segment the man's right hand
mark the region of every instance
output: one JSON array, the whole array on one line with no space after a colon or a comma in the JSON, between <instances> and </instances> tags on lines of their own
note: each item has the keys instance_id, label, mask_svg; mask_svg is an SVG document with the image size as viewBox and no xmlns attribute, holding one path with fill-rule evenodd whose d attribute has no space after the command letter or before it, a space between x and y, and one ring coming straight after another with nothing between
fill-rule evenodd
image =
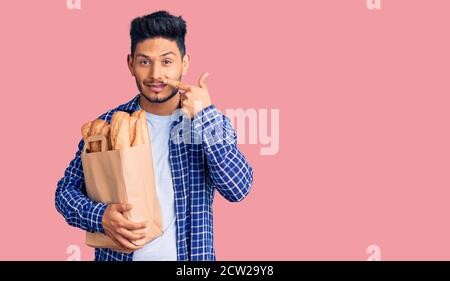
<instances>
[{"instance_id":1,"label":"man's right hand","mask_svg":"<svg viewBox=\"0 0 450 281\"><path fill-rule=\"evenodd\" d=\"M123 213L128 211L132 208L131 204L109 204L105 210L102 220L102 224L106 235L112 239L118 245L134 251L139 249L143 247L143 245L137 246L129 241L137 240L141 239L145 237L145 233L144 231L147 225L147 222L134 223L126 219L123 215Z\"/></svg>"}]
</instances>

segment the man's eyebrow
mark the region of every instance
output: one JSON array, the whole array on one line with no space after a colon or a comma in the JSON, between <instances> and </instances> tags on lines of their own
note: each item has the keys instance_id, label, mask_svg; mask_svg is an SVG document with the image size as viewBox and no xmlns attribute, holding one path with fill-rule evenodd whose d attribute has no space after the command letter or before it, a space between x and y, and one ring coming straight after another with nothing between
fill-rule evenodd
<instances>
[{"instance_id":1,"label":"man's eyebrow","mask_svg":"<svg viewBox=\"0 0 450 281\"><path fill-rule=\"evenodd\" d=\"M137 53L136 56L141 56L147 58L148 58L150 57L146 55L141 53Z\"/></svg>"},{"instance_id":2,"label":"man's eyebrow","mask_svg":"<svg viewBox=\"0 0 450 281\"><path fill-rule=\"evenodd\" d=\"M175 55L175 53L171 51L164 53L159 56L166 56L172 54L170 55ZM136 56L142 56L140 57L150 58L150 57L142 53L137 53Z\"/></svg>"},{"instance_id":3,"label":"man's eyebrow","mask_svg":"<svg viewBox=\"0 0 450 281\"><path fill-rule=\"evenodd\" d=\"M165 56L170 54L175 55L175 53L171 51L167 52L163 54L159 55L161 56Z\"/></svg>"}]
</instances>

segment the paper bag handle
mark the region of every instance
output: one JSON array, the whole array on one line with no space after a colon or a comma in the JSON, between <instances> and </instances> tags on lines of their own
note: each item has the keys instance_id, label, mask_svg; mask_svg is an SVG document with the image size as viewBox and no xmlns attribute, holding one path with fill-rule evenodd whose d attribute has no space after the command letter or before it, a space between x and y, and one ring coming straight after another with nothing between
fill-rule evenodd
<instances>
[{"instance_id":1,"label":"paper bag handle","mask_svg":"<svg viewBox=\"0 0 450 281\"><path fill-rule=\"evenodd\" d=\"M83 153L86 153L87 148L89 143L97 141L100 141L101 143L101 152L105 152L106 150L107 141L105 136L100 134L98 135L91 136L86 139L84 139L85 144L83 149Z\"/></svg>"}]
</instances>

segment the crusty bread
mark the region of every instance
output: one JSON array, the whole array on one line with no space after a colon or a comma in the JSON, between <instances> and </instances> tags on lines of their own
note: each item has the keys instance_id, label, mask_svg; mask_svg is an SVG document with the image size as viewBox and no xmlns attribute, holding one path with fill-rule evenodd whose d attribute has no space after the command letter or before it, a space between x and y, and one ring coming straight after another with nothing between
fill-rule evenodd
<instances>
[{"instance_id":1,"label":"crusty bread","mask_svg":"<svg viewBox=\"0 0 450 281\"><path fill-rule=\"evenodd\" d=\"M89 150L90 152L90 148L89 143L86 143L87 138L89 137L89 133L92 122L87 122L81 127L81 131L82 137L85 142L85 144L88 152Z\"/></svg>"},{"instance_id":2,"label":"crusty bread","mask_svg":"<svg viewBox=\"0 0 450 281\"><path fill-rule=\"evenodd\" d=\"M133 144L132 142L132 146L135 146L143 144L143 136L142 127L141 122L142 124L141 118L137 118L135 129L135 138Z\"/></svg>"},{"instance_id":3,"label":"crusty bread","mask_svg":"<svg viewBox=\"0 0 450 281\"><path fill-rule=\"evenodd\" d=\"M111 150L112 148L110 135L111 129L111 127L108 123L108 125L103 127L101 133L101 134L105 136L107 142L106 146L106 150Z\"/></svg>"},{"instance_id":4,"label":"crusty bread","mask_svg":"<svg viewBox=\"0 0 450 281\"><path fill-rule=\"evenodd\" d=\"M149 138L147 124L146 115L144 110L140 110L133 113L134 114L139 118L136 122L136 135L133 143L132 146L140 145L142 144L149 143Z\"/></svg>"},{"instance_id":5,"label":"crusty bread","mask_svg":"<svg viewBox=\"0 0 450 281\"><path fill-rule=\"evenodd\" d=\"M136 122L138 119L139 118L135 116L131 116L130 119L129 131L130 137L130 143L133 144L135 140L136 134Z\"/></svg>"},{"instance_id":6,"label":"crusty bread","mask_svg":"<svg viewBox=\"0 0 450 281\"><path fill-rule=\"evenodd\" d=\"M113 149L121 149L130 147L131 143L130 142L130 116L127 112L118 111L113 114L111 121L111 143Z\"/></svg>"},{"instance_id":7,"label":"crusty bread","mask_svg":"<svg viewBox=\"0 0 450 281\"><path fill-rule=\"evenodd\" d=\"M147 122L146 116L145 112L142 113L140 117L141 121L141 125L143 133L143 137L142 140L144 144L146 144L150 143L148 127Z\"/></svg>"},{"instance_id":8,"label":"crusty bread","mask_svg":"<svg viewBox=\"0 0 450 281\"><path fill-rule=\"evenodd\" d=\"M145 111L141 109L142 110L138 110L132 113L132 116L139 118L141 115L145 115Z\"/></svg>"},{"instance_id":9,"label":"crusty bread","mask_svg":"<svg viewBox=\"0 0 450 281\"><path fill-rule=\"evenodd\" d=\"M110 124L111 126L111 130L110 135L112 148L114 149L116 142L118 131L118 118L119 120L120 116L124 116L125 112L119 111L117 111L112 115Z\"/></svg>"},{"instance_id":10,"label":"crusty bread","mask_svg":"<svg viewBox=\"0 0 450 281\"><path fill-rule=\"evenodd\" d=\"M114 149L120 149L129 148L131 144L130 143L129 127L130 121L129 122L130 117L128 116L122 116L118 121L119 127L115 145Z\"/></svg>"},{"instance_id":11,"label":"crusty bread","mask_svg":"<svg viewBox=\"0 0 450 281\"><path fill-rule=\"evenodd\" d=\"M104 127L108 126L108 122L104 120L99 119L95 119L91 124L89 132L89 136L93 136L102 134L102 131ZM90 145L90 152L100 152L101 150L101 142L99 141L95 141L97 142L91 142Z\"/></svg>"},{"instance_id":12,"label":"crusty bread","mask_svg":"<svg viewBox=\"0 0 450 281\"><path fill-rule=\"evenodd\" d=\"M86 123L82 126L81 131L84 140L91 136L98 135L104 135L107 141L105 150L129 148L131 146L139 145L150 142L147 125L146 114L144 110L137 110L131 116L126 112L118 111L113 114L111 118L111 124L104 120L99 119ZM97 141L86 144L88 152L101 152L101 141Z\"/></svg>"}]
</instances>

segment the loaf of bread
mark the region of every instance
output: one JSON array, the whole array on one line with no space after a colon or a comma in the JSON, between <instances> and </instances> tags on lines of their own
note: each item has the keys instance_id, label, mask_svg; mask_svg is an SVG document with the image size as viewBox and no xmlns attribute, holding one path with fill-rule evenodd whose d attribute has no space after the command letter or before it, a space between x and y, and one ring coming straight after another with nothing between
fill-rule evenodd
<instances>
[{"instance_id":1,"label":"loaf of bread","mask_svg":"<svg viewBox=\"0 0 450 281\"><path fill-rule=\"evenodd\" d=\"M143 110L140 110L133 112L132 117L134 117L136 118L135 131L135 135L134 139L132 143L132 146L134 146L142 144L142 133L140 127L141 127L140 122L140 118L141 112L145 112Z\"/></svg>"},{"instance_id":2,"label":"loaf of bread","mask_svg":"<svg viewBox=\"0 0 450 281\"><path fill-rule=\"evenodd\" d=\"M138 110L140 111L135 111L132 116L134 116L138 118L136 122L135 129L135 136L134 141L131 146L135 146L147 143L149 143L149 138L147 124L146 115L144 110Z\"/></svg>"},{"instance_id":3,"label":"loaf of bread","mask_svg":"<svg viewBox=\"0 0 450 281\"><path fill-rule=\"evenodd\" d=\"M108 123L108 125L102 128L101 134L105 136L107 142L106 147L107 150L111 150L112 148L110 133L111 131L111 127Z\"/></svg>"},{"instance_id":4,"label":"loaf of bread","mask_svg":"<svg viewBox=\"0 0 450 281\"><path fill-rule=\"evenodd\" d=\"M138 110L134 112L133 112L131 116L137 117L138 118L142 116L143 115L145 115L145 111L143 110Z\"/></svg>"},{"instance_id":5,"label":"loaf of bread","mask_svg":"<svg viewBox=\"0 0 450 281\"><path fill-rule=\"evenodd\" d=\"M111 123L110 121L111 126L113 126L113 124L117 122L118 119L123 117L126 116L130 116L130 114L126 112L122 111L117 111L112 115L111 119Z\"/></svg>"},{"instance_id":6,"label":"loaf of bread","mask_svg":"<svg viewBox=\"0 0 450 281\"><path fill-rule=\"evenodd\" d=\"M104 120L98 119L84 124L81 129L82 136L85 143L88 137L96 135L104 135L107 141L106 146L106 150L113 150L128 148L131 146L141 145L150 142L147 125L146 114L144 110L137 110L131 116L126 112L118 111L113 114L111 118L111 124ZM95 141L97 142L86 143L87 152L101 152L101 141Z\"/></svg>"},{"instance_id":7,"label":"loaf of bread","mask_svg":"<svg viewBox=\"0 0 450 281\"><path fill-rule=\"evenodd\" d=\"M135 140L136 132L136 122L138 119L139 118L135 116L131 116L130 119L129 129L130 139L130 143L133 144Z\"/></svg>"},{"instance_id":8,"label":"loaf of bread","mask_svg":"<svg viewBox=\"0 0 450 281\"><path fill-rule=\"evenodd\" d=\"M145 111L141 111L143 112L140 114L141 125L141 129L143 133L142 140L143 143L146 144L150 143L149 133L148 128L147 122L146 115Z\"/></svg>"},{"instance_id":9,"label":"loaf of bread","mask_svg":"<svg viewBox=\"0 0 450 281\"><path fill-rule=\"evenodd\" d=\"M104 120L98 119L96 120L94 120L91 124L89 132L89 136L99 135L103 133L104 127L105 127L109 126L108 122ZM95 141L97 142L91 142L90 145L90 152L100 152L101 150L101 142L99 141Z\"/></svg>"},{"instance_id":10,"label":"loaf of bread","mask_svg":"<svg viewBox=\"0 0 450 281\"><path fill-rule=\"evenodd\" d=\"M87 150L90 151L90 148L89 143L86 143L87 138L89 137L89 133L92 122L87 122L89 123L85 123L81 128L81 131L82 137L86 144Z\"/></svg>"},{"instance_id":11,"label":"loaf of bread","mask_svg":"<svg viewBox=\"0 0 450 281\"><path fill-rule=\"evenodd\" d=\"M128 148L131 146L130 139L130 115L127 113L122 111L118 111L113 114L111 121L111 139L112 149L119 149Z\"/></svg>"}]
</instances>

